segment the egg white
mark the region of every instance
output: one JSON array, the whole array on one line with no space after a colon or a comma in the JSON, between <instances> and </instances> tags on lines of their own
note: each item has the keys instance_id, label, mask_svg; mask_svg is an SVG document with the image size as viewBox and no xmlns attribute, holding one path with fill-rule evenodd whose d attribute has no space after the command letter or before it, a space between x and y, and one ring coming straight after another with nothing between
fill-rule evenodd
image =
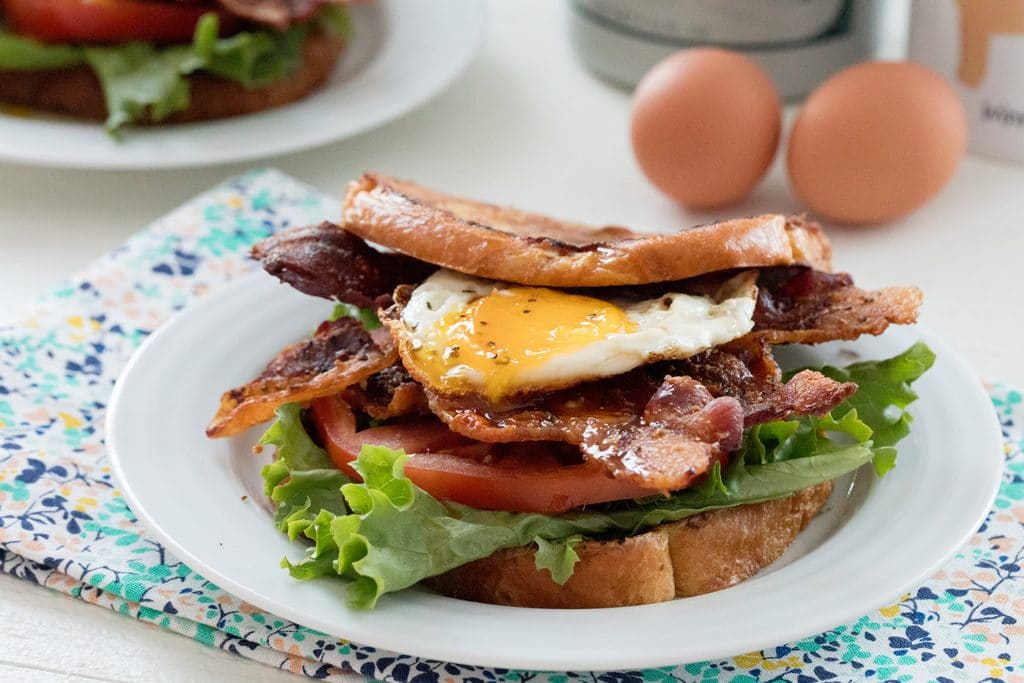
<instances>
[{"instance_id":1,"label":"egg white","mask_svg":"<svg viewBox=\"0 0 1024 683\"><path fill-rule=\"evenodd\" d=\"M717 302L710 297L673 293L637 302L608 301L620 307L636 326L635 331L610 334L581 348L560 353L539 364L519 368L508 394L570 386L587 380L618 375L656 360L683 359L745 335L752 329L756 297L755 273L749 272L735 277L720 288ZM413 291L393 329L407 367L421 381L441 389L436 383L416 371L414 353L425 346L428 331L450 314L462 312L470 303L497 290L520 286L470 276L441 268ZM486 380L483 373L466 365L454 365L446 372L445 378L482 392Z\"/></svg>"}]
</instances>

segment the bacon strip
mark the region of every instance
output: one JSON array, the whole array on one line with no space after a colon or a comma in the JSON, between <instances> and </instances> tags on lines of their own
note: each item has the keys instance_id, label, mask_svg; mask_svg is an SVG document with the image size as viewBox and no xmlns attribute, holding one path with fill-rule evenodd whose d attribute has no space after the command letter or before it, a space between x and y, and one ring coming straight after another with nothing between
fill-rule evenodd
<instances>
[{"instance_id":1,"label":"bacon strip","mask_svg":"<svg viewBox=\"0 0 1024 683\"><path fill-rule=\"evenodd\" d=\"M793 416L821 416L853 395L858 387L853 383L840 383L813 370L803 370L791 378L788 382L773 387L764 393L759 401L748 403L744 406L745 417L744 421L747 426L789 418Z\"/></svg>"},{"instance_id":2,"label":"bacon strip","mask_svg":"<svg viewBox=\"0 0 1024 683\"><path fill-rule=\"evenodd\" d=\"M394 418L413 415L417 416L430 414L422 386L412 378L401 364L396 363L348 388L342 395L348 405L376 420L386 420Z\"/></svg>"},{"instance_id":3,"label":"bacon strip","mask_svg":"<svg viewBox=\"0 0 1024 683\"><path fill-rule=\"evenodd\" d=\"M687 487L707 472L714 462L726 459L729 453L739 448L743 433L743 408L737 399L730 397L713 398L703 385L689 377L668 377L648 402L641 415L631 419L627 425L594 422L584 430L580 448L587 459L602 463L613 477L639 485L667 492Z\"/></svg>"},{"instance_id":4,"label":"bacon strip","mask_svg":"<svg viewBox=\"0 0 1024 683\"><path fill-rule=\"evenodd\" d=\"M781 373L767 345L753 341L734 342L683 360L647 366L619 376L584 383L571 388L526 398L517 405L493 406L484 399L472 396L445 396L428 388L424 389L430 409L458 432L479 440L499 442L525 440L558 440L579 443L582 432L595 420L610 424L627 422L642 411L666 377L690 377L706 387L713 397L729 396L737 398L744 407L745 426L795 415L823 415L850 396L857 388L853 383L839 383L814 371L802 371L783 385Z\"/></svg>"},{"instance_id":5,"label":"bacon strip","mask_svg":"<svg viewBox=\"0 0 1024 683\"><path fill-rule=\"evenodd\" d=\"M652 488L671 490L685 487L717 459L738 447L743 427L796 415L823 415L855 392L854 383L839 383L813 371L803 371L783 385L768 348L751 346L727 352L717 348L685 361L648 366L626 374L537 397L523 405L497 409L476 397L445 397L426 388L429 407L456 432L476 440L493 442L562 441L579 446L586 457L601 461L613 475Z\"/></svg>"},{"instance_id":6,"label":"bacon strip","mask_svg":"<svg viewBox=\"0 0 1024 683\"><path fill-rule=\"evenodd\" d=\"M251 257L260 261L267 272L302 292L314 296L342 301L361 307L382 308L390 305L392 293L399 284L422 281L437 267L397 254L386 254L373 249L360 238L327 221L318 225L290 228L267 238L253 247Z\"/></svg>"},{"instance_id":7,"label":"bacon strip","mask_svg":"<svg viewBox=\"0 0 1024 683\"><path fill-rule=\"evenodd\" d=\"M582 443L586 430L596 424L625 425L640 413L658 388L659 381L655 374L643 368L612 378L591 382L537 397L523 405L494 408L484 399L468 395L459 397L444 396L428 388L424 388L430 409L456 432L477 440L492 442L541 441L563 441L577 445Z\"/></svg>"},{"instance_id":8,"label":"bacon strip","mask_svg":"<svg viewBox=\"0 0 1024 683\"><path fill-rule=\"evenodd\" d=\"M836 340L853 340L864 334L880 335L890 324L910 324L916 322L923 295L917 287L891 287L874 291L862 290L853 285L852 279L847 273L831 274L804 268L763 269L758 281L759 295L754 317L755 326L751 336L771 344L790 343L817 343Z\"/></svg>"},{"instance_id":9,"label":"bacon strip","mask_svg":"<svg viewBox=\"0 0 1024 683\"><path fill-rule=\"evenodd\" d=\"M538 398L533 402L514 408L496 409L473 397L450 397L425 389L429 408L457 432L481 441L500 442L552 440L580 443L584 432L594 423L625 424L642 411L659 387L651 370L644 369L606 380L592 382ZM756 390L703 384L699 375L690 377L707 388L712 396L735 398L742 403L745 427L798 415L823 415L854 393L857 385L850 383L839 383L815 371L804 370L784 384L776 382ZM687 375L669 375L668 377L683 377Z\"/></svg>"},{"instance_id":10,"label":"bacon strip","mask_svg":"<svg viewBox=\"0 0 1024 683\"><path fill-rule=\"evenodd\" d=\"M390 336L383 332L372 337L355 319L344 317L334 321L326 321L319 326L313 337L285 347L256 380L223 393L218 411L205 431L210 438L231 436L272 418L276 407L287 402L300 402L335 394L394 363L397 355Z\"/></svg>"}]
</instances>

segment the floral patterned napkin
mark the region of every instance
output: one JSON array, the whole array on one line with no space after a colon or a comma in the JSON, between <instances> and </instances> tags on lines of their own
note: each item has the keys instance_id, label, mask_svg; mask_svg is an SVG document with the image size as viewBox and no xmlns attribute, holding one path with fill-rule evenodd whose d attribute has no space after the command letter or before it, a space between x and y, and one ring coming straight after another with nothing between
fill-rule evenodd
<instances>
[{"instance_id":1,"label":"floral patterned napkin","mask_svg":"<svg viewBox=\"0 0 1024 683\"><path fill-rule=\"evenodd\" d=\"M692 680L702 681L969 680L1024 681L1024 434L1022 394L998 385L988 389L1003 426L1006 462L1003 485L995 506L974 538L933 578L897 602L827 632L793 643L725 659L642 671L539 673L479 667L425 660L333 638L265 612L226 593L172 556L140 526L112 481L104 449L103 420L114 380L136 347L170 315L252 266L244 257L249 244L287 225L313 222L338 214L338 202L270 169L232 179L146 228L118 249L77 274L0 330L0 571L189 636L196 641L310 677L335 680L370 678L399 682L537 681L542 682Z\"/></svg>"}]
</instances>

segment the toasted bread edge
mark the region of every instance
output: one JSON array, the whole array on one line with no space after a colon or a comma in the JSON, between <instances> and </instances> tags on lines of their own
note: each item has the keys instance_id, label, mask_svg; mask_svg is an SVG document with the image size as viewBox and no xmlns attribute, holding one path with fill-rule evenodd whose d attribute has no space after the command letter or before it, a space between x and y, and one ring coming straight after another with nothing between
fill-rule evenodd
<instances>
[{"instance_id":1,"label":"toasted bread edge","mask_svg":"<svg viewBox=\"0 0 1024 683\"><path fill-rule=\"evenodd\" d=\"M593 540L580 543L575 549L580 558L570 579L560 587L547 571L535 568L533 548L506 549L425 581L430 588L449 597L494 604L540 608L597 608L647 604L717 591L748 579L781 556L801 532L824 507L833 489L832 482L825 482L782 499L704 513L676 522L664 524L644 533L621 540Z\"/></svg>"},{"instance_id":2,"label":"toasted bread edge","mask_svg":"<svg viewBox=\"0 0 1024 683\"><path fill-rule=\"evenodd\" d=\"M591 287L633 285L684 279L722 270L774 266L805 265L821 270L831 270L831 247L821 227L801 216L765 215L717 222L669 234L642 233L619 227L596 228L537 214L458 197L377 173L368 173L348 184L341 219L345 229L369 241L433 264L477 276L535 286L564 287Z\"/></svg>"}]
</instances>

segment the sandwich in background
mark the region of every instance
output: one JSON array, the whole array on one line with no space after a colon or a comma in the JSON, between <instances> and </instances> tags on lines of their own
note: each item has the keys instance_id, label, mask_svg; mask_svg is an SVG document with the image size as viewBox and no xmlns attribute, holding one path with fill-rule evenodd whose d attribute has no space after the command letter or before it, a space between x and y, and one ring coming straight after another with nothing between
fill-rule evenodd
<instances>
[{"instance_id":1,"label":"sandwich in background","mask_svg":"<svg viewBox=\"0 0 1024 683\"><path fill-rule=\"evenodd\" d=\"M1 0L0 5L0 102L106 122L107 131L115 132L128 123L173 123L216 119L260 111L299 99L323 85L345 47L350 29L345 9L333 0L207 0L184 3L171 0L120 0L111 3L86 0Z\"/></svg>"}]
</instances>

